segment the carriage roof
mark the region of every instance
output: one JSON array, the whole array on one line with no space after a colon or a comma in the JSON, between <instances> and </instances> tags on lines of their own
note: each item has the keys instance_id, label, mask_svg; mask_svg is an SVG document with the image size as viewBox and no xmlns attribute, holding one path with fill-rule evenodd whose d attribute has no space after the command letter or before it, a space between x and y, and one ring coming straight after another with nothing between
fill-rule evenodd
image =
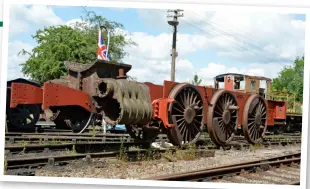
<instances>
[{"instance_id":1,"label":"carriage roof","mask_svg":"<svg viewBox=\"0 0 310 189\"><path fill-rule=\"evenodd\" d=\"M223 79L224 79L225 76L230 75L241 77L245 77L249 79L262 80L271 81L271 79L266 77L258 76L253 76L244 74L232 73L224 73L226 74L221 74L214 77L214 80L221 81Z\"/></svg>"}]
</instances>

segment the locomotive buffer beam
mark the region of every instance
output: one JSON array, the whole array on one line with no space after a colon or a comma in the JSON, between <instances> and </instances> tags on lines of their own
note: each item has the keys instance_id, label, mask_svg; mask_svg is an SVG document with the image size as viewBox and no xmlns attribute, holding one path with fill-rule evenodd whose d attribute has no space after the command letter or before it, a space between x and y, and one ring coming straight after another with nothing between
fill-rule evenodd
<instances>
[{"instance_id":1,"label":"locomotive buffer beam","mask_svg":"<svg viewBox=\"0 0 310 189\"><path fill-rule=\"evenodd\" d=\"M174 102L174 99L172 98L167 98L165 99L158 99L154 100L152 104L153 108L153 119L158 120L158 119L162 121L166 129L167 128L171 128L176 126L176 123L174 122L171 124L168 119L168 105Z\"/></svg>"}]
</instances>

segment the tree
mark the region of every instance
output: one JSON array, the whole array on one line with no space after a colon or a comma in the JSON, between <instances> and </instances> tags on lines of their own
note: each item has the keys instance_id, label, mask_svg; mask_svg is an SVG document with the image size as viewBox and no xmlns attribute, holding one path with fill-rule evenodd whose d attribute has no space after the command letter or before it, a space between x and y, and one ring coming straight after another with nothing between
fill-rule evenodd
<instances>
[{"instance_id":1,"label":"tree","mask_svg":"<svg viewBox=\"0 0 310 189\"><path fill-rule=\"evenodd\" d=\"M110 38L109 55L112 60L119 61L127 55L123 48L127 45L136 45L131 39L124 34L119 32L123 28L122 24L108 20L101 16L96 15L94 12L85 10L86 16L81 20L84 22L78 22L72 27L65 25L46 27L44 29L36 31L36 34L32 36L38 44L31 52L23 50L18 54L26 55L25 54L31 55L25 63L21 65L23 74L30 77L34 80L42 83L46 81L54 79L67 74L67 71L63 63L65 61L71 61L83 63L91 63L97 59L98 30L98 26L104 25L110 32ZM107 43L107 32L102 32L105 42Z\"/></svg>"},{"instance_id":2,"label":"tree","mask_svg":"<svg viewBox=\"0 0 310 189\"><path fill-rule=\"evenodd\" d=\"M291 66L286 67L279 72L278 77L273 79L272 86L272 90L274 91L278 91L287 92L295 95L298 102L302 102L303 98L303 84L304 64L304 56L300 57L302 58L297 57L295 60L293 65Z\"/></svg>"},{"instance_id":3,"label":"tree","mask_svg":"<svg viewBox=\"0 0 310 189\"><path fill-rule=\"evenodd\" d=\"M199 79L197 74L195 74L194 77L193 81L191 83L194 85L200 85L202 81L203 80Z\"/></svg>"}]
</instances>

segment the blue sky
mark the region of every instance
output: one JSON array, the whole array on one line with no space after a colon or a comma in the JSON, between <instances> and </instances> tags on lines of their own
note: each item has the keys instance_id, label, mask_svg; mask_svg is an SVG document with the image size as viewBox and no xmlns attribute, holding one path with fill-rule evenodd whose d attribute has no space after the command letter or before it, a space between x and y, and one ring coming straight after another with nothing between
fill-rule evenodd
<instances>
[{"instance_id":1,"label":"blue sky","mask_svg":"<svg viewBox=\"0 0 310 189\"><path fill-rule=\"evenodd\" d=\"M179 54L177 61L177 78L180 80L186 80L191 79L194 73L199 73L204 80L209 81L216 75L225 72L232 72L249 73L255 75L264 75L268 77L274 77L279 70L284 66L292 63L295 56L302 56L304 49L304 27L305 15L287 15L259 13L237 15L233 13L218 13L210 14L206 12L195 13L190 11L185 11L180 23L177 47ZM102 7L92 8L88 7L87 9L92 10L106 18L123 24L126 32L133 33L139 48L134 50L127 47L131 58L124 59L124 63L134 64L131 73L136 76L141 80L148 80L154 82L158 82L158 77L149 75L155 72L161 74L161 78L169 79L170 65L170 51L172 39L172 28L167 24L166 15L166 10L150 10L132 9L106 8ZM28 28L18 32L12 32L8 41L12 44L19 42L23 45L31 47L36 45L35 41L31 37L37 30L52 23L59 23L59 17L63 25L70 20L79 18L84 15L82 7L63 7L51 6L34 9L30 4L29 6L13 8L11 10L11 18L10 23L16 21L27 24ZM9 67L9 71L15 72L8 77L21 77L20 68L16 65L22 63L27 59L16 58L14 54L10 54L13 63ZM212 26L219 27L222 32L218 30L211 30L205 25L210 21L216 24ZM38 17L40 11L45 12L49 15L48 20ZM138 56L142 54L149 58L150 64L145 63ZM16 46L11 45L12 52L17 52ZM197 21L194 15L202 19ZM196 27L191 26L187 23L193 23ZM138 37L143 33L144 38ZM225 21L231 25L228 27ZM276 23L272 23L273 18ZM243 38L243 42L238 39ZM230 31L239 31L234 33ZM257 49L252 48L254 45ZM244 52L248 50L251 52Z\"/></svg>"}]
</instances>

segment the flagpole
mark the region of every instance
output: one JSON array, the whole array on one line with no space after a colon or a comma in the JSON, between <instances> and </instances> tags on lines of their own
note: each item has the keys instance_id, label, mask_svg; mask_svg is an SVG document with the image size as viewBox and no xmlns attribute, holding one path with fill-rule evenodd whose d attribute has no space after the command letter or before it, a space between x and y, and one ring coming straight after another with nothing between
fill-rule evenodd
<instances>
[{"instance_id":1,"label":"flagpole","mask_svg":"<svg viewBox=\"0 0 310 189\"><path fill-rule=\"evenodd\" d=\"M106 56L108 59L108 54L110 39L110 31L104 26L100 26L103 28L107 31L108 42L107 43L107 51Z\"/></svg>"}]
</instances>

